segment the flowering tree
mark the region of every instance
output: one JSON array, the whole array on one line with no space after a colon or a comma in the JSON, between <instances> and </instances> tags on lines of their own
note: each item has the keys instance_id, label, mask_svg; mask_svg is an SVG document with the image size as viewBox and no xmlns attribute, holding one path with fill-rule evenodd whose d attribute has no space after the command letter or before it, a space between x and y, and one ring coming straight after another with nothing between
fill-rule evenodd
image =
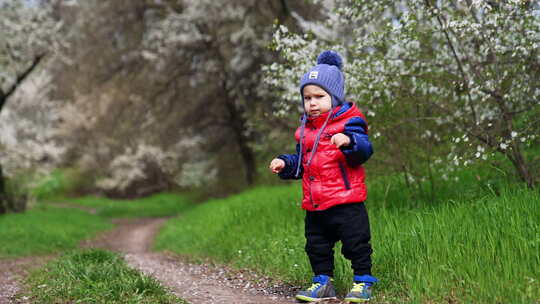
<instances>
[{"instance_id":1,"label":"flowering tree","mask_svg":"<svg viewBox=\"0 0 540 304\"><path fill-rule=\"evenodd\" d=\"M7 148L0 155L9 153L10 161L3 161L8 176L17 169L55 166L76 167L90 180L103 177L97 186L108 194L126 195L148 189L165 179L183 187L217 185L224 188L232 188L217 180L224 180L233 185L249 184L255 179L257 146L254 126L261 123L254 118L268 99L262 90L260 64L272 60L276 56L265 47L271 37L273 20L290 18L290 12L299 11L306 5L285 1L278 2L240 1L151 0L139 1L120 0L116 1L68 1L78 5L71 9L65 0L54 11L56 17L64 21L69 49L65 51L68 61L47 60L34 75L44 74L37 83L33 77L24 82L40 84L33 92L42 94L51 87L50 93L38 96L30 92L21 97L22 86L11 100L0 122L1 138ZM58 161L54 161L50 150L43 154L44 142L63 148ZM52 130L38 141L31 137L37 131ZM38 120L30 113L38 113L51 119ZM52 133L55 140L49 140Z\"/></svg>"},{"instance_id":2,"label":"flowering tree","mask_svg":"<svg viewBox=\"0 0 540 304\"><path fill-rule=\"evenodd\" d=\"M330 48L340 51L346 58L345 70L349 97L360 100L375 131L371 137L389 153L387 159L398 159L393 165L397 168L403 167L408 182L412 179L407 169L412 160L404 161L404 154L414 154L414 159L426 164L428 175L432 175L434 170L446 171L453 166L467 165L476 160L487 160L498 153L510 161L519 177L531 188L536 182L535 169L538 165L538 158L526 153L526 149L537 147L540 130L540 55L540 16L538 3L531 1L411 1L384 1L339 0L334 10L327 12L328 18L324 24L307 24L305 34L292 33L285 27L277 26L274 37L274 46L283 56L285 63L266 66L267 83L285 89L285 101L280 108L285 109L298 102L295 83L296 77L306 70L321 49Z\"/></svg>"},{"instance_id":3,"label":"flowering tree","mask_svg":"<svg viewBox=\"0 0 540 304\"><path fill-rule=\"evenodd\" d=\"M272 61L274 55L266 50L266 41L271 40L272 20L287 15L287 1L277 2L241 1L190 0L180 1L169 0L162 2L163 7L160 16L165 16L151 25L144 38L145 49L142 55L157 66L169 67L171 63L180 64L178 58L189 60L188 67L181 70L189 73L189 85L207 94L201 98L203 106L195 104L191 109L186 106L185 111L190 113L190 125L201 133L206 134L207 141L206 146L221 155L224 148L233 148L241 161L246 184L253 184L256 177L256 159L253 147L255 140L254 116L258 108L269 99L263 92L259 73L261 64ZM218 163L230 162L230 156L228 161L218 161ZM179 4L183 9L176 9Z\"/></svg>"},{"instance_id":4,"label":"flowering tree","mask_svg":"<svg viewBox=\"0 0 540 304\"><path fill-rule=\"evenodd\" d=\"M3 40L0 46L0 114L9 99L29 76L49 53L54 53L63 47L58 34L62 28L62 23L53 18L53 2L29 4L19 1L1 1L0 6L0 36ZM1 163L0 164L0 213L4 213L9 209L18 209L7 196Z\"/></svg>"}]
</instances>

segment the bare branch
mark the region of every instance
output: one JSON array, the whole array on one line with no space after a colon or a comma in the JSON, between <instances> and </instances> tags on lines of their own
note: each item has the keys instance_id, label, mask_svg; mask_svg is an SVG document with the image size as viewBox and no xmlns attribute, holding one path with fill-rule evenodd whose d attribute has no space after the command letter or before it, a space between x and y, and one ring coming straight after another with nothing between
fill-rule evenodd
<instances>
[{"instance_id":1,"label":"bare branch","mask_svg":"<svg viewBox=\"0 0 540 304\"><path fill-rule=\"evenodd\" d=\"M16 77L16 80L13 85L8 88L6 92L3 92L0 88L0 112L1 112L8 99L15 91L24 81L31 73L31 72L35 70L43 58L44 58L45 54L38 54L33 60L29 67Z\"/></svg>"}]
</instances>

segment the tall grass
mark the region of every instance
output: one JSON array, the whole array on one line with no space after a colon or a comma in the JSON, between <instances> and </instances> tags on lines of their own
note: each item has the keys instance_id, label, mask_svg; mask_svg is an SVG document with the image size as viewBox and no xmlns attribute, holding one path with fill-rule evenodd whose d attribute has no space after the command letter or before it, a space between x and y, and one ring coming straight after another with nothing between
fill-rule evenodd
<instances>
[{"instance_id":1,"label":"tall grass","mask_svg":"<svg viewBox=\"0 0 540 304\"><path fill-rule=\"evenodd\" d=\"M370 187L370 199L366 203L371 216L374 274L382 280L377 287L375 302L404 302L513 303L529 303L540 300L540 196L538 192L517 188L499 188L500 196L495 195L488 189L474 193L455 192L455 200L439 201L436 205L428 200L403 202L399 192L390 192L385 184ZM157 248L198 257L208 257L240 267L249 267L292 283L307 283L311 275L309 264L304 252L303 221L304 213L299 209L300 187L296 184L286 186L257 188L226 199L211 201L189 211L168 223L158 238ZM344 293L349 286L352 274L349 263L337 253L335 277L339 292ZM417 208L409 208L412 203Z\"/></svg>"},{"instance_id":2,"label":"tall grass","mask_svg":"<svg viewBox=\"0 0 540 304\"><path fill-rule=\"evenodd\" d=\"M378 209L372 213L373 221L375 256L375 271L382 279L381 288L396 294L406 290L409 298L414 302L429 299L439 302L450 299L458 302L509 303L529 303L540 299L540 210L540 196L535 192L522 189L513 191L507 190L498 197L491 196L475 201L456 203L452 202L416 211L404 212L400 210Z\"/></svg>"}]
</instances>

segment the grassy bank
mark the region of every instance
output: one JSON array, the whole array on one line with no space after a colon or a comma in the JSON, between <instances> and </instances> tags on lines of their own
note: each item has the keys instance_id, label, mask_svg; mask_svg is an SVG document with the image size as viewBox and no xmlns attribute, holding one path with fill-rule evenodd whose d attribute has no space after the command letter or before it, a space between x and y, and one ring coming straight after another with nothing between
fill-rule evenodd
<instances>
[{"instance_id":1,"label":"grassy bank","mask_svg":"<svg viewBox=\"0 0 540 304\"><path fill-rule=\"evenodd\" d=\"M102 197L87 196L78 198L58 198L50 202L65 202L89 208L95 209L97 215L108 217L149 217L170 216L178 214L193 206L184 196L172 193L161 193L144 198L129 200L110 199Z\"/></svg>"},{"instance_id":2,"label":"grassy bank","mask_svg":"<svg viewBox=\"0 0 540 304\"><path fill-rule=\"evenodd\" d=\"M48 207L37 207L24 213L10 214L0 216L0 257L7 257L37 255L52 253L77 247L80 240L92 237L99 231L111 228L113 226L105 219L80 210L72 209Z\"/></svg>"},{"instance_id":3,"label":"grassy bank","mask_svg":"<svg viewBox=\"0 0 540 304\"><path fill-rule=\"evenodd\" d=\"M367 202L372 228L374 273L382 281L377 287L377 302L426 302L493 303L497 302L528 303L540 300L540 208L540 197L538 192L521 189L498 189L499 197L491 192L465 193L459 199L433 204L427 201L410 202L416 208L409 208L400 200L399 193L394 194L383 184L371 186L372 199ZM303 214L298 205L300 190L298 185L274 187L262 187L225 199L211 201L187 212L181 217L169 222L158 238L157 248L198 257L208 257L241 267L249 267L294 283L306 283L311 275L308 261L304 253ZM348 263L339 255L336 262L336 284L342 293L349 287L351 274Z\"/></svg>"},{"instance_id":4,"label":"grassy bank","mask_svg":"<svg viewBox=\"0 0 540 304\"><path fill-rule=\"evenodd\" d=\"M173 216L192 206L185 197L175 194L163 193L145 198L134 200L115 200L89 196L80 198L68 199L57 196L54 200L46 202L40 202L34 207L23 213L13 213L0 216L0 258L48 254L76 248L81 240L90 238L99 232L113 227L109 218L114 217L146 217ZM70 203L74 207L83 206L87 211L69 207ZM59 207L55 206L60 202L65 202L66 206ZM88 213L91 209L95 210L94 214Z\"/></svg>"},{"instance_id":5,"label":"grassy bank","mask_svg":"<svg viewBox=\"0 0 540 304\"><path fill-rule=\"evenodd\" d=\"M27 295L34 303L163 303L187 303L182 300L170 294L154 279L127 267L126 263L116 254L101 250L88 250L68 253L59 259L50 263L44 268L32 274L27 280L31 293Z\"/></svg>"},{"instance_id":6,"label":"grassy bank","mask_svg":"<svg viewBox=\"0 0 540 304\"><path fill-rule=\"evenodd\" d=\"M34 186L30 191L31 196L40 202L49 204L66 203L93 209L97 215L107 217L150 217L169 216L178 214L191 206L191 202L186 196L175 193L160 193L146 197L137 199L111 199L99 196L80 196L81 191L91 189L94 182L87 174L74 168L56 169L49 175L34 182Z\"/></svg>"}]
</instances>

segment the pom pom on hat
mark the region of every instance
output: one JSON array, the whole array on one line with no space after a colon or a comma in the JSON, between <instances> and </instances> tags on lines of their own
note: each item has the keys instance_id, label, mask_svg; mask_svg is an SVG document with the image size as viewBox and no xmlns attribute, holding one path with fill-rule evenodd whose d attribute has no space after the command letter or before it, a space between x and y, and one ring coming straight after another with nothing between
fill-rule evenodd
<instances>
[{"instance_id":1,"label":"pom pom on hat","mask_svg":"<svg viewBox=\"0 0 540 304\"><path fill-rule=\"evenodd\" d=\"M317 64L322 64L333 65L337 67L341 72L343 65L343 61L339 54L337 52L328 50L329 51L323 51L317 58Z\"/></svg>"}]
</instances>

